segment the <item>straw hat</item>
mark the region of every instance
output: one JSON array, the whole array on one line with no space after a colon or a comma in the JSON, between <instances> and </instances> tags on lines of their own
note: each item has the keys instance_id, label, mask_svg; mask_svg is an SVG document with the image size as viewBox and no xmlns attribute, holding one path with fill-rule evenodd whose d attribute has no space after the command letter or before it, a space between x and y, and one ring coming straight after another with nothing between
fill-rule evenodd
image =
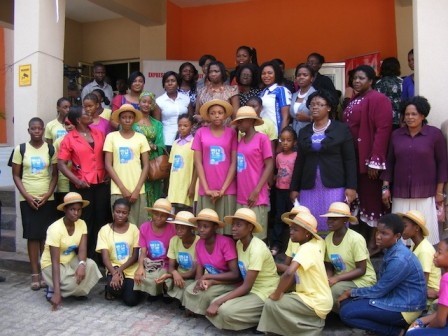
<instances>
[{"instance_id":1,"label":"straw hat","mask_svg":"<svg viewBox=\"0 0 448 336\"><path fill-rule=\"evenodd\" d=\"M409 219L421 228L422 232L423 232L423 236L429 236L429 231L427 227L426 226L426 221L424 215L419 211L415 210L411 210L405 213L396 213L402 218L407 218Z\"/></svg>"},{"instance_id":2,"label":"straw hat","mask_svg":"<svg viewBox=\"0 0 448 336\"><path fill-rule=\"evenodd\" d=\"M303 213L298 213L292 220L288 218L283 219L283 223L284 222L289 225L295 224L300 226L310 232L316 239L321 240L323 239L317 234L317 221L314 216L310 213L302 212Z\"/></svg>"},{"instance_id":3,"label":"straw hat","mask_svg":"<svg viewBox=\"0 0 448 336\"><path fill-rule=\"evenodd\" d=\"M248 119L254 119L255 121L254 125L257 126L264 124L264 121L258 116L256 112L252 107L248 106L244 106L239 108L237 112L236 117L231 123L231 125L237 125L237 124L239 120Z\"/></svg>"},{"instance_id":4,"label":"straw hat","mask_svg":"<svg viewBox=\"0 0 448 336\"><path fill-rule=\"evenodd\" d=\"M201 221L200 220L213 222L219 225L220 229L226 225L221 221L220 222L219 217L218 214L213 210L208 208L204 208L206 209L201 210L197 216L198 217L193 217L189 219L189 223L190 222L197 225L197 221Z\"/></svg>"},{"instance_id":5,"label":"straw hat","mask_svg":"<svg viewBox=\"0 0 448 336\"><path fill-rule=\"evenodd\" d=\"M74 192L70 192L65 195L63 203L57 206L57 210L62 211L64 211L64 207L67 205L75 203L82 203L82 209L90 204L90 201L86 200L83 200L81 195L78 193Z\"/></svg>"},{"instance_id":6,"label":"straw hat","mask_svg":"<svg viewBox=\"0 0 448 336\"><path fill-rule=\"evenodd\" d=\"M171 213L172 209L172 206L169 200L168 200L164 198L160 198L154 202L153 207L145 207L146 210L152 214L155 211L167 214L170 215L168 216L172 218L175 216Z\"/></svg>"},{"instance_id":7,"label":"straw hat","mask_svg":"<svg viewBox=\"0 0 448 336\"><path fill-rule=\"evenodd\" d=\"M208 111L211 106L218 105L223 107L226 113L225 119L231 116L233 112L233 108L231 104L230 104L226 101L219 99L213 99L203 104L200 109L200 114L203 120L209 121Z\"/></svg>"},{"instance_id":8,"label":"straw hat","mask_svg":"<svg viewBox=\"0 0 448 336\"><path fill-rule=\"evenodd\" d=\"M176 224L188 226L192 227L197 228L197 225L193 223L189 222L189 219L193 218L194 216L191 212L187 211L181 211L176 214L175 219L171 221L171 223Z\"/></svg>"},{"instance_id":9,"label":"straw hat","mask_svg":"<svg viewBox=\"0 0 448 336\"><path fill-rule=\"evenodd\" d=\"M239 219L241 219L250 223L255 226L254 227L253 233L258 233L263 231L262 225L257 222L257 220L256 215L254 211L248 208L240 208L235 212L234 216L225 216L224 218L224 222L231 225L234 218Z\"/></svg>"},{"instance_id":10,"label":"straw hat","mask_svg":"<svg viewBox=\"0 0 448 336\"><path fill-rule=\"evenodd\" d=\"M134 122L138 122L142 117L142 113L138 110L134 108L131 104L123 104L120 108L116 110L112 113L111 117L114 122L119 123L119 118L121 113L126 112L133 112L135 116L135 118Z\"/></svg>"},{"instance_id":11,"label":"straw hat","mask_svg":"<svg viewBox=\"0 0 448 336\"><path fill-rule=\"evenodd\" d=\"M289 218L290 215L294 215L294 216L298 214L299 213L310 213L310 211L307 207L301 205L293 207L291 211L289 212L284 213L281 215L281 219L283 222L285 218Z\"/></svg>"},{"instance_id":12,"label":"straw hat","mask_svg":"<svg viewBox=\"0 0 448 336\"><path fill-rule=\"evenodd\" d=\"M343 217L347 217L349 222L353 224L358 224L358 221L356 217L352 215L349 207L346 203L342 202L333 202L330 206L328 212L325 214L319 216L321 217L338 218Z\"/></svg>"}]
</instances>

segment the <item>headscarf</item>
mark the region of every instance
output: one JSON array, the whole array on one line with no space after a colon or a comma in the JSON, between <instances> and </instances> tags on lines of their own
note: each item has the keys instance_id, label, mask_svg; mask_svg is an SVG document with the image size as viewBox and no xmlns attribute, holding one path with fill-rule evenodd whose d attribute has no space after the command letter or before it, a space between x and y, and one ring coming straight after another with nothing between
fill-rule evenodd
<instances>
[{"instance_id":1,"label":"headscarf","mask_svg":"<svg viewBox=\"0 0 448 336\"><path fill-rule=\"evenodd\" d=\"M151 111L154 111L156 104L155 98L155 94L151 92L147 91L144 91L140 94L139 99L139 103L143 97L148 96L151 98Z\"/></svg>"}]
</instances>

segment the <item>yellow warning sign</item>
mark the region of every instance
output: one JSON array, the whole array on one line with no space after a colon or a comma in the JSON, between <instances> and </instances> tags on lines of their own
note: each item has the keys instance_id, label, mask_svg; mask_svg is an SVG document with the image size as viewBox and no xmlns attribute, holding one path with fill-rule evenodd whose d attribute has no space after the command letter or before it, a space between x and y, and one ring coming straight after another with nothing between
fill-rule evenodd
<instances>
[{"instance_id":1,"label":"yellow warning sign","mask_svg":"<svg viewBox=\"0 0 448 336\"><path fill-rule=\"evenodd\" d=\"M30 86L31 84L31 64L26 64L28 65L20 65L19 68L19 86Z\"/></svg>"}]
</instances>

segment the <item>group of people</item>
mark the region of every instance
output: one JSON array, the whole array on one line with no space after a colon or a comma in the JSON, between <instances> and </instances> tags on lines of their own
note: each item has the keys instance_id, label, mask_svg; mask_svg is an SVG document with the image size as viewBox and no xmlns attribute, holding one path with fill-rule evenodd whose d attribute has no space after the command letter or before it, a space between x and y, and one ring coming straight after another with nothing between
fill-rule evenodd
<instances>
[{"instance_id":1,"label":"group of people","mask_svg":"<svg viewBox=\"0 0 448 336\"><path fill-rule=\"evenodd\" d=\"M444 186L448 178L447 144L440 130L426 123L431 106L424 97L411 97L397 105L375 86L376 74L370 66L362 65L353 70L351 83L353 94L342 113L336 91L330 79L318 72L324 61L323 55L313 53L295 69L296 80L292 83L284 78L281 60L277 59L258 65L255 49L244 46L237 49L237 67L228 80L225 66L209 54L198 60L206 77L198 81L198 70L189 62L182 64L178 73L169 70L161 79L165 92L160 98L144 90L145 76L137 71L129 76L127 92L110 98L100 85L92 85L92 92L83 92L83 108L72 107L66 98L57 101L58 117L45 126L40 118L31 119L28 126L30 141L15 148L12 162L14 181L21 195L20 208L32 271L32 290L47 287L47 298L57 307L63 295L85 295L101 276L92 258L104 264L107 278L106 299L121 297L130 306L139 303L141 292L177 298L190 314L205 314L217 328L237 330L258 326L261 331L289 334L299 331L320 334L329 311L339 312L345 324L396 336L426 310L428 302L437 298L445 313L440 274L429 259L440 239L437 212L445 201ZM169 178L148 179L150 168L162 156L168 156L171 167ZM386 250L378 283L369 257ZM401 241L402 237L413 243L412 252L426 256L419 262ZM398 277L395 263L409 262L410 267ZM274 257L285 251L287 257L284 265L275 265ZM372 309L391 311L390 319L374 320L381 313ZM370 233L358 235L358 223L371 228ZM104 77L104 65L96 64L95 72ZM400 288L406 280L412 282L404 295ZM366 300L364 309L355 308L361 298ZM277 325L272 323L271 315L282 316ZM65 216L57 221L57 209L65 212ZM296 288L285 296L295 278ZM63 278L72 280L65 291ZM293 204L301 206L299 213L294 212ZM440 241L441 255L446 247ZM404 315L397 324L397 314ZM385 215L391 211L402 215ZM79 283L86 285L78 292Z\"/></svg>"}]
</instances>

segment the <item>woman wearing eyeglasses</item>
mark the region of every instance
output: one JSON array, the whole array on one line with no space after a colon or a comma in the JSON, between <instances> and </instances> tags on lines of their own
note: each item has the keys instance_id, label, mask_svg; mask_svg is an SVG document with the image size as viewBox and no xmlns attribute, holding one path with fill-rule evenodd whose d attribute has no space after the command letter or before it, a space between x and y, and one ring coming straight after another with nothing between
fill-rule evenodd
<instances>
[{"instance_id":1,"label":"woman wearing eyeglasses","mask_svg":"<svg viewBox=\"0 0 448 336\"><path fill-rule=\"evenodd\" d=\"M323 90L314 92L308 97L306 105L311 112L313 122L302 129L299 134L297 157L290 187L290 192L291 201L299 200L300 204L309 208L312 214L324 213L333 202L346 201L349 205L356 197L357 179L355 151L351 134L347 125L331 118L331 114L335 112L336 104L332 94L327 91ZM325 231L327 227L325 219L318 217L318 231Z\"/></svg>"}]
</instances>

